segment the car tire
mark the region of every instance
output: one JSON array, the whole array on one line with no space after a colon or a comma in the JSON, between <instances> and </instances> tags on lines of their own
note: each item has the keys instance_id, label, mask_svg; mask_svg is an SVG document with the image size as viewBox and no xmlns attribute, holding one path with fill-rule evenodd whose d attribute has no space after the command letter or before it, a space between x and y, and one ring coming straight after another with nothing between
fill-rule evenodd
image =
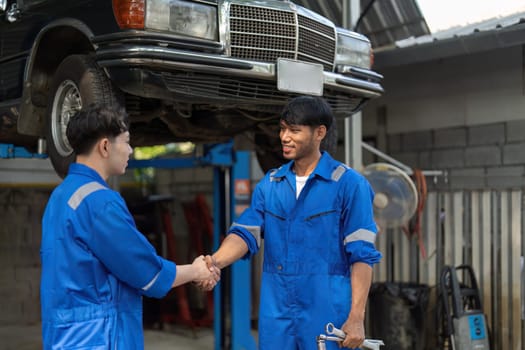
<instances>
[{"instance_id":1,"label":"car tire","mask_svg":"<svg viewBox=\"0 0 525 350\"><path fill-rule=\"evenodd\" d=\"M102 70L90 55L72 55L65 58L58 67L52 79L49 101L47 109L47 152L57 174L62 178L66 176L69 166L75 160L75 155L66 137L66 129L70 118L80 109L93 103L103 104L111 106L116 105L122 105L121 93L115 88Z\"/></svg>"}]
</instances>

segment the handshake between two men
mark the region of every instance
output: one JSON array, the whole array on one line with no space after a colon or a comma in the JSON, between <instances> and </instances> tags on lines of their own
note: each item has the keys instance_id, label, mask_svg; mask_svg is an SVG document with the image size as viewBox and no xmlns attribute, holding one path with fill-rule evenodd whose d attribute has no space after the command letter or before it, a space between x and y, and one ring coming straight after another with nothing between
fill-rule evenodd
<instances>
[{"instance_id":1,"label":"handshake between two men","mask_svg":"<svg viewBox=\"0 0 525 350\"><path fill-rule=\"evenodd\" d=\"M191 265L193 272L193 276L192 280L198 287L200 289L204 291L209 291L213 289L219 281L221 275L221 271L213 257L209 255L205 256L202 255L196 258L195 258Z\"/></svg>"},{"instance_id":2,"label":"handshake between two men","mask_svg":"<svg viewBox=\"0 0 525 350\"><path fill-rule=\"evenodd\" d=\"M243 238L235 234L228 234L222 242L218 250L211 255L201 256L195 259L194 264L198 263L203 273L200 278L192 279L200 289L204 291L209 291L213 289L220 279L221 269L230 265L244 256L248 253L248 247Z\"/></svg>"}]
</instances>

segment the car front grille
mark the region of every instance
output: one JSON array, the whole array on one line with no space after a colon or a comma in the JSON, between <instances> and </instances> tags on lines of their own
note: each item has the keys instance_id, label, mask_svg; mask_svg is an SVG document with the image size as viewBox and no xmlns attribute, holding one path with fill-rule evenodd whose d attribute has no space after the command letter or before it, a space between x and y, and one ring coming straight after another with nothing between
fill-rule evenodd
<instances>
[{"instance_id":1,"label":"car front grille","mask_svg":"<svg viewBox=\"0 0 525 350\"><path fill-rule=\"evenodd\" d=\"M279 58L285 58L322 64L325 71L333 71L333 65L335 53L335 28L316 21L302 15L298 15L294 12L248 5L231 4L229 11L230 23L229 39L231 56L237 58L268 62L274 62Z\"/></svg>"},{"instance_id":2,"label":"car front grille","mask_svg":"<svg viewBox=\"0 0 525 350\"><path fill-rule=\"evenodd\" d=\"M235 77L228 78L212 75L198 75L183 73L165 73L159 73L169 91L182 101L197 103L204 100L209 101L214 101L215 104L226 106L233 108L237 106L241 106L246 109L252 109L262 111L271 106L275 107L275 111L279 112L288 99L293 96L277 90L275 84L269 81L250 81L233 78ZM325 90L324 98L328 101L331 106L334 113L340 116L347 116L349 113L357 111L361 108L362 98L355 96L351 96L332 90Z\"/></svg>"}]
</instances>

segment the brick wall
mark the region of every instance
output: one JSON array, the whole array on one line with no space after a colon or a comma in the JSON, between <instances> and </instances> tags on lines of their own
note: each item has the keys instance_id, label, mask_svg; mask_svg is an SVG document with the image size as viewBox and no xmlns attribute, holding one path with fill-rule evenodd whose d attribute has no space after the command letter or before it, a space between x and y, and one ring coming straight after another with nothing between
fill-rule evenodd
<instances>
[{"instance_id":1,"label":"brick wall","mask_svg":"<svg viewBox=\"0 0 525 350\"><path fill-rule=\"evenodd\" d=\"M51 190L43 189L1 188L0 193L0 308L0 325L25 325L38 323L40 319L39 287L40 277L40 257L39 253L41 234L41 218Z\"/></svg>"},{"instance_id":2,"label":"brick wall","mask_svg":"<svg viewBox=\"0 0 525 350\"><path fill-rule=\"evenodd\" d=\"M448 128L387 135L387 152L393 157L409 166L426 170L441 170L446 172L446 176L437 177L428 181L431 188L452 190L461 189L477 189L492 188L497 189L520 188L525 186L525 121L511 121L476 126Z\"/></svg>"}]
</instances>

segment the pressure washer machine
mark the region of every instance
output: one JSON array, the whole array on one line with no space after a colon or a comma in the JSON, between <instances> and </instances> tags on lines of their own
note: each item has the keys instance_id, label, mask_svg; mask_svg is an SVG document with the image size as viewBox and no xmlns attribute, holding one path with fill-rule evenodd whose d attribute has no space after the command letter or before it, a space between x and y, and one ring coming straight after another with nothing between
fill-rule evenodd
<instances>
[{"instance_id":1,"label":"pressure washer machine","mask_svg":"<svg viewBox=\"0 0 525 350\"><path fill-rule=\"evenodd\" d=\"M441 330L444 349L461 350L490 350L489 336L483 311L477 282L471 265L462 265L457 267L445 266L442 271L440 278L440 299L442 314L442 319ZM458 274L462 275L461 282L458 279Z\"/></svg>"}]
</instances>

